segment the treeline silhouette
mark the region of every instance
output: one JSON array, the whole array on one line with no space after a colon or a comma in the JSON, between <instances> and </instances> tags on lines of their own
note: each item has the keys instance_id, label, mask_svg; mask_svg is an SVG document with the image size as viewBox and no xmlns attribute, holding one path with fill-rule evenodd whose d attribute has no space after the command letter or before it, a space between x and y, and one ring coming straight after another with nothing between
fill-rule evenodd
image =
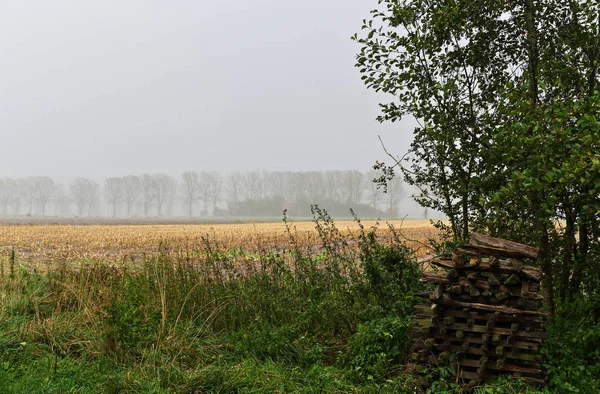
<instances>
[{"instance_id":1,"label":"treeline silhouette","mask_svg":"<svg viewBox=\"0 0 600 394\"><path fill-rule=\"evenodd\" d=\"M0 178L0 212L4 215L67 216L157 217L188 216L279 217L285 208L290 216L306 217L311 215L310 209L311 203L326 207L333 216L349 216L349 207L363 217L396 217L398 213L398 204L403 195L402 181L397 177L389 183L386 192L373 181L382 175L374 170L363 172L353 170L296 172L292 171L266 171L262 170L224 174L212 171L185 171L177 178L163 173L121 176L106 178L102 185L92 179L80 177L65 185L43 175L23 178Z\"/></svg>"}]
</instances>

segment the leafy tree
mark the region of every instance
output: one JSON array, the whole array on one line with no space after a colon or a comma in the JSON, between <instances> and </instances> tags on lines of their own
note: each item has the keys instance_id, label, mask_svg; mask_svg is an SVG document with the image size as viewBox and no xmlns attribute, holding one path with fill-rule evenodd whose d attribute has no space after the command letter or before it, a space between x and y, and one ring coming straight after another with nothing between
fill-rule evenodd
<instances>
[{"instance_id":1,"label":"leafy tree","mask_svg":"<svg viewBox=\"0 0 600 394\"><path fill-rule=\"evenodd\" d=\"M378 163L375 167L384 171L381 181L389 181L400 167L407 181L424 191L418 201L425 207L440 210L449 217L456 243L465 240L473 229L537 244L541 249L541 264L546 274L544 286L548 301L552 300L553 279L559 279L557 285L562 299L580 293L583 281L587 283L586 295L590 296L593 284L600 281L590 260L599 252L600 171L599 126L596 116L600 107L597 66L600 53L599 4L590 1L528 0L513 1L485 0L479 1L379 0L379 9L372 11L372 19L363 23L363 34L353 37L362 46L356 62L367 87L393 95L394 100L381 105L380 121L396 121L409 114L419 121L408 154L389 165Z\"/></svg>"},{"instance_id":2,"label":"leafy tree","mask_svg":"<svg viewBox=\"0 0 600 394\"><path fill-rule=\"evenodd\" d=\"M407 183L432 191L417 199L422 205L443 211L450 219L456 241L468 238L470 211L479 209L478 177L485 170L481 155L489 148L488 142L497 118L497 89L511 79L511 71L507 66L507 60L515 57L511 46L502 45L502 41L516 40L517 32L511 33L511 20L502 20L503 8L498 1L465 2L419 1L380 1L383 9L372 11L373 20L364 21L363 29L367 32L365 37L354 37L362 46L356 61L367 87L393 95L395 100L381 105L382 111L378 121L396 121L409 114L418 120L419 125L414 131L414 140L402 163L395 163L387 168L388 179L392 178L395 165L401 164ZM489 37L500 36L505 39L491 44ZM377 168L386 168L384 163Z\"/></svg>"}]
</instances>

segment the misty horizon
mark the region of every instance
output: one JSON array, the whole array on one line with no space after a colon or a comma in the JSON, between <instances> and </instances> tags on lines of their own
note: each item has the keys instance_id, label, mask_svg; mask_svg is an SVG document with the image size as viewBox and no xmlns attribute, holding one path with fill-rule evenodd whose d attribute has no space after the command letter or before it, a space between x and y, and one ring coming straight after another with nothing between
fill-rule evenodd
<instances>
[{"instance_id":1,"label":"misty horizon","mask_svg":"<svg viewBox=\"0 0 600 394\"><path fill-rule=\"evenodd\" d=\"M363 171L349 170L325 171L262 171L255 171L224 173L212 171L186 171L176 177L163 173L128 175L117 177L107 177L102 180L85 177L74 178L67 185L45 176L32 176L20 178L0 178L0 215L7 217L15 216L68 217L116 217L120 218L175 217L279 217L285 209L290 217L311 217L310 206L316 204L327 210L335 217L350 217L351 207L360 217L367 218L429 217L440 218L438 213L419 207L411 197L417 190L403 183L399 176L387 183L387 189L372 181L383 174L374 170Z\"/></svg>"}]
</instances>

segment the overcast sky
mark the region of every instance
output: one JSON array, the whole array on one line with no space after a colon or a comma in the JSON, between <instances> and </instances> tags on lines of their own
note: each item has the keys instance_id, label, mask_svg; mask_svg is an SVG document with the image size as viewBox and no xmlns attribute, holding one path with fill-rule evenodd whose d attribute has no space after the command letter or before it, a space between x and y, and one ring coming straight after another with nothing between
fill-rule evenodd
<instances>
[{"instance_id":1,"label":"overcast sky","mask_svg":"<svg viewBox=\"0 0 600 394\"><path fill-rule=\"evenodd\" d=\"M379 125L377 103L388 98L365 89L353 64L359 46L350 39L377 0L43 0L0 0L0 134L3 138L0 153L0 176L46 175L59 178L82 176L99 177L158 172L178 174L185 170L243 171L252 169L291 170L367 169L378 159L386 159L376 136L380 133L390 149L402 155L410 142L413 123Z\"/></svg>"}]
</instances>

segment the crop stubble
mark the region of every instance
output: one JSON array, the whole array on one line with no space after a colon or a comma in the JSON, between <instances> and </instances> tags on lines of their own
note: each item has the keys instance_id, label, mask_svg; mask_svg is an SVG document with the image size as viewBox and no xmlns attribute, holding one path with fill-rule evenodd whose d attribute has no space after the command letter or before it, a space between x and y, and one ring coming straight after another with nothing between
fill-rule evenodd
<instances>
[{"instance_id":1,"label":"crop stubble","mask_svg":"<svg viewBox=\"0 0 600 394\"><path fill-rule=\"evenodd\" d=\"M0 225L0 251L3 258L7 258L14 247L19 262L27 265L90 261L101 261L116 262L136 260L143 256L156 254L161 246L170 250L185 251L193 251L205 248L208 240L212 246L227 249L242 249L246 251L271 250L284 250L290 248L290 239L284 223L280 222L265 223L221 224L164 224L142 225ZM425 220L398 221L380 222L377 232L378 237L384 241L392 236L386 223L391 223L402 237L408 239L407 244L416 250L417 258L430 252L419 246L439 233ZM301 244L319 249L320 241L313 222L296 222L290 224L294 235ZM339 221L334 224L343 236L353 240L359 229L356 223L349 221ZM362 221L365 229L375 225L375 221Z\"/></svg>"}]
</instances>

